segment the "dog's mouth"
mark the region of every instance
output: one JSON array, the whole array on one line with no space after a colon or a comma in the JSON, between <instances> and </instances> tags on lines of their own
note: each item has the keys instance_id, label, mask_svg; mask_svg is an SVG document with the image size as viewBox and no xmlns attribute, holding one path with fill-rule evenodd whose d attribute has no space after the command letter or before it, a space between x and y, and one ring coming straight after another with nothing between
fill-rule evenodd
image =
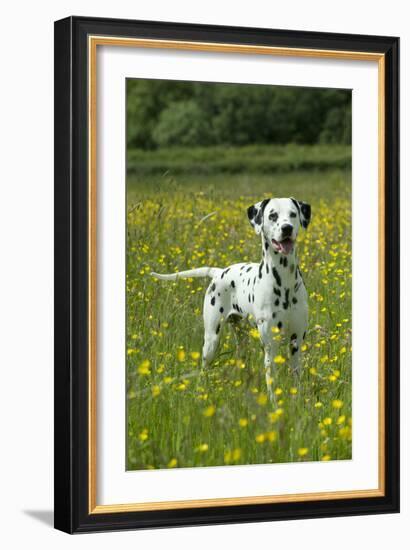
<instances>
[{"instance_id":1,"label":"dog's mouth","mask_svg":"<svg viewBox=\"0 0 410 550\"><path fill-rule=\"evenodd\" d=\"M272 239L272 243L274 247L277 251L286 255L287 255L293 250L294 242L291 238L286 238L279 242L274 239Z\"/></svg>"}]
</instances>

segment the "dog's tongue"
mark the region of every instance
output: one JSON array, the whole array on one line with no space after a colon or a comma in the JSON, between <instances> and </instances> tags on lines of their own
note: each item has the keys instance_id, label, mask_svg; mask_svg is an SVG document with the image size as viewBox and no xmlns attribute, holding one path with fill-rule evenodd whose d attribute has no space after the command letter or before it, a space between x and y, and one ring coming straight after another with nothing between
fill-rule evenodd
<instances>
[{"instance_id":1,"label":"dog's tongue","mask_svg":"<svg viewBox=\"0 0 410 550\"><path fill-rule=\"evenodd\" d=\"M286 255L290 253L293 247L293 243L291 239L285 239L285 240L279 243L280 249L280 251L284 253Z\"/></svg>"}]
</instances>

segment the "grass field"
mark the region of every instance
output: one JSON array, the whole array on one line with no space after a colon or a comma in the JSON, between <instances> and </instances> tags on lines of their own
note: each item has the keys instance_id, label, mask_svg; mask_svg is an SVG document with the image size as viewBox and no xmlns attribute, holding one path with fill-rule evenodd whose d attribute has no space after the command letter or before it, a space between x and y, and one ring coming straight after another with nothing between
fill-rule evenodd
<instances>
[{"instance_id":1,"label":"grass field","mask_svg":"<svg viewBox=\"0 0 410 550\"><path fill-rule=\"evenodd\" d=\"M236 147L218 145L214 146L189 148L185 147L163 148L151 151L147 150L129 150L127 157L127 171L130 176L140 176L161 175L165 173L171 173L175 175L201 175L240 174L247 173L272 175L305 170L349 169L351 165L351 145L305 145L289 144L287 145L251 145Z\"/></svg>"},{"instance_id":2,"label":"grass field","mask_svg":"<svg viewBox=\"0 0 410 550\"><path fill-rule=\"evenodd\" d=\"M346 169L261 174L163 175L130 175L128 179L127 338L127 469L141 469L351 459L351 213L350 174ZM300 379L295 379L287 365L285 345L278 357L273 383L275 404L267 400L261 343L249 326L243 349L237 350L230 326L224 328L217 358L210 368L201 373L200 362L203 335L202 304L209 279L182 280L174 283L154 280L149 271L172 272L204 265L223 267L236 262L261 260L261 244L247 221L246 208L266 196L291 196L312 204L312 220L307 232L301 232L298 244L298 257L309 295L310 316Z\"/></svg>"}]
</instances>

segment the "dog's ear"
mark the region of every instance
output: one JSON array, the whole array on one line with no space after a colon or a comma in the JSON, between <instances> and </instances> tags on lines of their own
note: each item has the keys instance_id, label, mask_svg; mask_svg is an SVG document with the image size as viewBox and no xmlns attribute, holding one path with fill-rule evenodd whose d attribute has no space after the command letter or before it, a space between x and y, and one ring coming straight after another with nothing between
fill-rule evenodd
<instances>
[{"instance_id":1,"label":"dog's ear","mask_svg":"<svg viewBox=\"0 0 410 550\"><path fill-rule=\"evenodd\" d=\"M265 199L251 206L247 210L248 218L257 235L261 234L263 223L263 217L265 208L267 204L271 199Z\"/></svg>"},{"instance_id":2,"label":"dog's ear","mask_svg":"<svg viewBox=\"0 0 410 550\"><path fill-rule=\"evenodd\" d=\"M291 197L292 202L294 203L298 211L300 219L301 226L305 229L307 229L311 219L311 206L307 203L301 201L297 201L297 200Z\"/></svg>"}]
</instances>

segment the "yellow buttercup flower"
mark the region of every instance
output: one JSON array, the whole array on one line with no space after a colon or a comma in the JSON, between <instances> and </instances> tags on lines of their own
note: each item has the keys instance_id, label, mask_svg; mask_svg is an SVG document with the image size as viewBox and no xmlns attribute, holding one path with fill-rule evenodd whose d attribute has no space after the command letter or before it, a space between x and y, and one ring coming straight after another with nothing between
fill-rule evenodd
<instances>
[{"instance_id":1,"label":"yellow buttercup flower","mask_svg":"<svg viewBox=\"0 0 410 550\"><path fill-rule=\"evenodd\" d=\"M138 373L142 375L149 375L151 371L150 370L150 361L148 360L144 360L138 368Z\"/></svg>"},{"instance_id":2,"label":"yellow buttercup flower","mask_svg":"<svg viewBox=\"0 0 410 550\"><path fill-rule=\"evenodd\" d=\"M339 399L337 399L332 401L332 407L336 409L341 409L343 405L343 401Z\"/></svg>"},{"instance_id":3,"label":"yellow buttercup flower","mask_svg":"<svg viewBox=\"0 0 410 550\"><path fill-rule=\"evenodd\" d=\"M203 415L206 417L212 417L215 413L216 409L214 405L210 405L204 410Z\"/></svg>"},{"instance_id":4,"label":"yellow buttercup flower","mask_svg":"<svg viewBox=\"0 0 410 550\"><path fill-rule=\"evenodd\" d=\"M298 449L298 453L299 457L303 457L306 456L309 450L308 448L304 447Z\"/></svg>"},{"instance_id":5,"label":"yellow buttercup flower","mask_svg":"<svg viewBox=\"0 0 410 550\"><path fill-rule=\"evenodd\" d=\"M266 405L268 400L268 398L266 394L264 393L260 393L257 399L257 403L262 406Z\"/></svg>"},{"instance_id":6,"label":"yellow buttercup flower","mask_svg":"<svg viewBox=\"0 0 410 550\"><path fill-rule=\"evenodd\" d=\"M260 337L259 331L255 328L254 328L249 331L250 336L255 339L259 339Z\"/></svg>"},{"instance_id":7,"label":"yellow buttercup flower","mask_svg":"<svg viewBox=\"0 0 410 550\"><path fill-rule=\"evenodd\" d=\"M148 431L149 430L145 429L139 434L139 438L141 441L145 441L147 440L149 436L148 435Z\"/></svg>"},{"instance_id":8,"label":"yellow buttercup flower","mask_svg":"<svg viewBox=\"0 0 410 550\"><path fill-rule=\"evenodd\" d=\"M266 438L271 442L273 442L277 440L277 432L275 431L270 431L266 433Z\"/></svg>"},{"instance_id":9,"label":"yellow buttercup flower","mask_svg":"<svg viewBox=\"0 0 410 550\"><path fill-rule=\"evenodd\" d=\"M235 448L232 453L232 458L234 461L238 461L241 457L241 449L237 448Z\"/></svg>"},{"instance_id":10,"label":"yellow buttercup flower","mask_svg":"<svg viewBox=\"0 0 410 550\"><path fill-rule=\"evenodd\" d=\"M278 364L282 364L286 362L286 360L283 356L279 355L277 355L274 359L274 363Z\"/></svg>"},{"instance_id":11,"label":"yellow buttercup flower","mask_svg":"<svg viewBox=\"0 0 410 550\"><path fill-rule=\"evenodd\" d=\"M248 424L248 420L245 418L240 418L239 421L239 426L242 427L246 427Z\"/></svg>"},{"instance_id":12,"label":"yellow buttercup flower","mask_svg":"<svg viewBox=\"0 0 410 550\"><path fill-rule=\"evenodd\" d=\"M180 363L181 362L185 361L186 355L185 351L183 349L179 349L177 352L177 359Z\"/></svg>"},{"instance_id":13,"label":"yellow buttercup flower","mask_svg":"<svg viewBox=\"0 0 410 550\"><path fill-rule=\"evenodd\" d=\"M339 435L342 439L351 440L352 436L352 432L350 427L348 426L346 426L339 429Z\"/></svg>"},{"instance_id":14,"label":"yellow buttercup flower","mask_svg":"<svg viewBox=\"0 0 410 550\"><path fill-rule=\"evenodd\" d=\"M167 466L169 468L173 468L177 466L178 462L176 458L172 458L169 462Z\"/></svg>"}]
</instances>

